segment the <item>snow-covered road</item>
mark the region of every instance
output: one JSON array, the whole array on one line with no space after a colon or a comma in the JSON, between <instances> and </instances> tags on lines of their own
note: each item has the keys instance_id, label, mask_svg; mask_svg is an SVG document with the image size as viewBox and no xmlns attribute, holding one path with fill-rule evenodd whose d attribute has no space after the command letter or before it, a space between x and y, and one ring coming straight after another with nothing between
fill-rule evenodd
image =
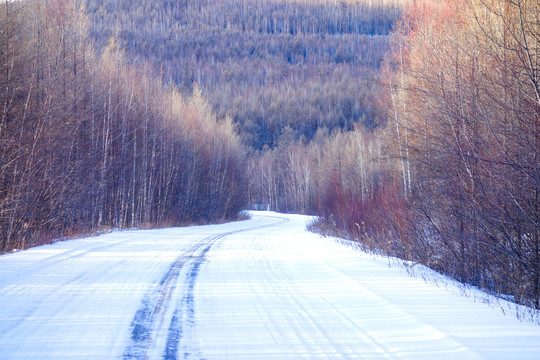
<instances>
[{"instance_id":1,"label":"snow-covered road","mask_svg":"<svg viewBox=\"0 0 540 360\"><path fill-rule=\"evenodd\" d=\"M173 229L117 232L98 237L62 242L0 257L0 359L263 359L540 359L540 326L518 320L512 316L504 316L499 309L459 295L460 290L451 285L437 286L409 276L403 269L388 266L388 260L367 255L305 231L306 217L256 212L251 220L227 224Z\"/></svg>"}]
</instances>

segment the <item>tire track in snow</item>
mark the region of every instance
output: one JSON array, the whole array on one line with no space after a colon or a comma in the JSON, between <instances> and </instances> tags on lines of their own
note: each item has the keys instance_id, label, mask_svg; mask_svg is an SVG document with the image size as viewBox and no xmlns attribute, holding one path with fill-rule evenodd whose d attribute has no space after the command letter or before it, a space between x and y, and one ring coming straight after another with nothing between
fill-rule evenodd
<instances>
[{"instance_id":1,"label":"tire track in snow","mask_svg":"<svg viewBox=\"0 0 540 360\"><path fill-rule=\"evenodd\" d=\"M375 353L379 359L399 359L383 343L379 341L367 331L359 326L351 319L345 315L330 301L316 289L311 289L311 294L312 300L308 302L304 300L305 296L292 279L289 273L282 271L280 274L286 286L284 286L290 297L297 306L299 316L303 318L306 325L310 325L326 339L329 344L336 350L336 354L342 354L345 360L349 358L347 354L352 356L358 349L341 338L339 342L333 335L338 334L346 327L350 329L356 329L356 332L365 343L371 354ZM323 313L333 313L332 319L337 319L337 322L329 322L327 316L320 316L322 310ZM317 304L320 308L313 307L313 304Z\"/></svg>"},{"instance_id":2,"label":"tire track in snow","mask_svg":"<svg viewBox=\"0 0 540 360\"><path fill-rule=\"evenodd\" d=\"M161 279L157 288L143 298L141 305L135 314L131 324L131 342L125 351L123 357L125 359L145 359L149 358L149 351L156 347L155 343L164 331L163 328L170 309L172 300L179 282L179 278L183 268L188 264L193 268L197 265L197 260L201 260L217 239L226 235L224 233L206 238L200 242L190 247L172 263L169 269ZM174 344L176 339L180 340L183 331L181 321L181 316L178 309L175 309L171 317L166 346L165 358L170 359L176 358L177 349ZM193 272L188 269L189 274Z\"/></svg>"},{"instance_id":3,"label":"tire track in snow","mask_svg":"<svg viewBox=\"0 0 540 360\"><path fill-rule=\"evenodd\" d=\"M382 305L386 309L386 313L392 312L399 315L402 318L410 319L415 324L410 328L409 336L415 336L420 331L425 336L432 336L433 342L438 341L445 350L459 352L459 358L476 359L482 358L478 353L461 342L457 339L449 335L442 330L424 321L420 318L391 302L382 296L336 267L331 266L327 266L328 270L343 274L347 278L355 282L357 286L361 288L363 293L378 300L377 303ZM360 324L355 324L360 331L374 343L384 348L386 352L397 358L392 354L403 354L405 351L394 344L390 344L383 346L381 341L378 341L377 337L362 329L358 325ZM335 313L341 317L345 321L351 321L347 316L342 313L340 309L330 302L323 296L319 292L318 296L330 307L334 309ZM389 347L394 348L389 352Z\"/></svg>"},{"instance_id":4,"label":"tire track in snow","mask_svg":"<svg viewBox=\"0 0 540 360\"><path fill-rule=\"evenodd\" d=\"M341 338L339 334L343 331L344 321L350 323L344 329L356 328L366 348L364 350L370 358L374 356L381 359L397 359L383 344L372 337L366 332L356 326L353 321L342 314L329 307L329 302L320 294L316 291L309 294L310 300L306 302L306 296L291 277L289 273L281 268L276 268L270 261L264 260L260 269L267 273L273 273L273 278L281 285L277 286L271 286L264 281L265 275L260 276L259 283L266 294L270 294L282 304L281 308L285 310L281 315L286 324L286 328L291 331L298 343L299 347L293 357L296 358L306 353L312 356L325 356L333 358L339 355L344 359L355 358L358 350L353 343L349 343L345 337ZM330 322L325 315L332 310L333 314L340 315L337 322ZM274 309L266 306L261 310L271 315ZM270 315L268 321L273 322L273 318ZM325 341L320 343L321 338ZM273 326L278 329L278 325Z\"/></svg>"},{"instance_id":5,"label":"tire track in snow","mask_svg":"<svg viewBox=\"0 0 540 360\"><path fill-rule=\"evenodd\" d=\"M199 350L191 340L194 332L195 324L194 292L197 276L201 266L206 259L206 255L217 241L233 234L276 226L290 219L274 217L280 221L269 224L256 226L215 235L206 238L190 247L172 263L169 269L162 278L158 287L145 296L131 323L131 341L126 348L123 355L123 359L153 359L161 356L164 360L200 358ZM180 295L177 286L185 288ZM165 330L165 323L169 324Z\"/></svg>"},{"instance_id":6,"label":"tire track in snow","mask_svg":"<svg viewBox=\"0 0 540 360\"><path fill-rule=\"evenodd\" d=\"M7 293L5 292L19 291L17 284L22 284L27 287L34 284L33 278L40 276L39 273L55 270L53 271L61 274L61 270L66 264L83 258L94 252L102 251L126 243L127 239L92 246L87 248L83 247L67 250L45 258L25 268L15 277L6 279L0 283L0 292ZM0 337L5 336L14 331L29 318L39 307L39 306L55 296L58 291L78 282L89 274L85 272L81 272L76 275L67 273L62 275L66 280L48 286L47 291L49 293L44 296L36 297L30 308L20 317L0 326ZM24 250L27 251L33 251L34 249Z\"/></svg>"},{"instance_id":7,"label":"tire track in snow","mask_svg":"<svg viewBox=\"0 0 540 360\"><path fill-rule=\"evenodd\" d=\"M190 265L187 273L186 280L187 289L182 298L179 305L175 309L168 332L166 347L163 360L172 360L177 359L180 351L183 359L189 359L195 356L198 360L200 358L199 353L199 349L192 343L186 343L186 337L192 337L195 324L194 291L196 279L201 265L204 263L206 254L211 248L217 240L230 234L223 234L212 239L211 243L204 248L200 255L197 256Z\"/></svg>"}]
</instances>

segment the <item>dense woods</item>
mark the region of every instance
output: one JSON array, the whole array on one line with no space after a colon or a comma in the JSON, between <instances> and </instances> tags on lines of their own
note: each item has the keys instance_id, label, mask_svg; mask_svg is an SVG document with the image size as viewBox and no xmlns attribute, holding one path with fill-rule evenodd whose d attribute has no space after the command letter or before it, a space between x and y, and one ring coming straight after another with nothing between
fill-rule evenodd
<instances>
[{"instance_id":1,"label":"dense woods","mask_svg":"<svg viewBox=\"0 0 540 360\"><path fill-rule=\"evenodd\" d=\"M317 132L313 140L307 144L301 141L295 141L292 129L286 127L276 148L255 153L250 157L248 166L249 198L251 204L268 204L271 208L286 212L297 212L307 214L318 214L341 223L345 218L354 217L349 207L358 205L354 203L355 199L364 201L371 197L378 187L381 165L381 142L371 134L362 130L358 124L354 131L346 132L338 132L331 134L324 130Z\"/></svg>"},{"instance_id":2,"label":"dense woods","mask_svg":"<svg viewBox=\"0 0 540 360\"><path fill-rule=\"evenodd\" d=\"M108 227L159 226L233 219L244 204L243 164L245 153L230 119L218 120L199 91L195 89L190 97L183 97L174 87L164 86L142 62L134 66L112 37L99 55L95 52L87 35L87 17L68 1L4 2L0 7L0 80L1 94L0 140L2 149L0 156L0 252L27 247L58 237Z\"/></svg>"},{"instance_id":3,"label":"dense woods","mask_svg":"<svg viewBox=\"0 0 540 360\"><path fill-rule=\"evenodd\" d=\"M353 178L363 180L363 194L367 195L367 187L375 187L375 175L361 159L366 156L372 163L380 145L368 139L359 146L356 135L370 139L369 131L380 126L382 121L376 115L376 102L379 91L377 75L390 44L389 35L406 1L373 0L351 1L257 1L237 0L169 2L165 1L149 1L133 2L87 0L85 4L91 20L90 32L97 45L104 46L109 35L113 34L132 57L150 61L164 82L172 82L188 94L197 83L217 114L231 117L250 153L248 164L249 204L265 204L278 211L316 213L322 210L322 190L330 189L338 177L349 176L347 188L355 193ZM335 169L331 154L342 157L348 170ZM362 167L361 174L355 174L355 164Z\"/></svg>"},{"instance_id":4,"label":"dense woods","mask_svg":"<svg viewBox=\"0 0 540 360\"><path fill-rule=\"evenodd\" d=\"M401 148L400 165L403 193L410 218L401 227L401 237L414 244L409 251L414 257L461 280L499 293L511 295L516 301L540 308L540 86L540 8L537 1L472 0L450 2L416 9L402 26L396 46L399 57L396 75L390 82L394 120L394 142Z\"/></svg>"},{"instance_id":5,"label":"dense woods","mask_svg":"<svg viewBox=\"0 0 540 360\"><path fill-rule=\"evenodd\" d=\"M423 2L410 9L397 26L382 83L379 103L382 114L386 116L387 126L377 136L383 143L383 155L386 159L376 190L365 201L357 195L350 197L346 186L338 187L337 203L322 213L327 218L319 227L347 234L360 241L368 248L422 263L460 280L533 307L540 308L540 162L540 11L538 1L464 0L460 1ZM343 207L347 209L346 216L341 216ZM358 203L362 211L355 215Z\"/></svg>"},{"instance_id":6,"label":"dense woods","mask_svg":"<svg viewBox=\"0 0 540 360\"><path fill-rule=\"evenodd\" d=\"M157 226L233 219L247 203L279 211L321 215L313 230L336 234L361 242L366 249L411 260L527 306L540 308L540 13L537 0L426 0L422 1L360 0L323 1L250 0L184 1L44 0L1 3L0 8L0 103L2 111L0 122L0 206L1 252L24 247L52 238L107 227Z\"/></svg>"},{"instance_id":7,"label":"dense woods","mask_svg":"<svg viewBox=\"0 0 540 360\"><path fill-rule=\"evenodd\" d=\"M193 0L176 1L156 0L132 1L102 0L86 0L86 6L91 20L90 31L97 44L104 46L111 34L115 34L130 55L150 61L166 82L173 82L183 91L189 93L196 82L219 117L231 116L238 127L245 144L259 150L266 145L271 148L277 144L285 126L293 129L297 138L305 136L309 141L319 128L352 130L356 121L375 128L373 98L374 93L373 74L378 71L389 45L387 37L400 10L401 1L377 0L346 1L230 0L207 1Z\"/></svg>"}]
</instances>

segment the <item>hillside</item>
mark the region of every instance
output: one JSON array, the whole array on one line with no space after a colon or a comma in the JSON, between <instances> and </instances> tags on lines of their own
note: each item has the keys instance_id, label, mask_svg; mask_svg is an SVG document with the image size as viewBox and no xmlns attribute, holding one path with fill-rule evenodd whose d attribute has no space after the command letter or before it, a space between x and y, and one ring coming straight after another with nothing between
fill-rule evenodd
<instances>
[{"instance_id":1,"label":"hillside","mask_svg":"<svg viewBox=\"0 0 540 360\"><path fill-rule=\"evenodd\" d=\"M401 9L397 1L282 1L264 0L170 1L166 0L144 1L86 0L86 8L91 22L89 28L92 37L101 49L111 36L115 36L128 53L140 61L150 61L157 75L175 84L183 91L189 93L196 82L220 118L229 114L238 126L241 135L247 145L260 150L265 144L272 148L276 145L285 127L293 128L296 138L304 137L310 141L319 128L351 130L357 121L369 128L377 126L373 98L376 90L373 80L388 49L388 35Z\"/></svg>"},{"instance_id":2,"label":"hillside","mask_svg":"<svg viewBox=\"0 0 540 360\"><path fill-rule=\"evenodd\" d=\"M197 90L185 96L155 77L148 66L136 66L113 38L98 53L89 39L86 14L78 10L71 1L39 1L1 2L0 7L0 160L0 253L29 247L78 234L116 228L170 226L235 219L245 204L246 183L244 177L245 151L230 120L217 118L206 101Z\"/></svg>"}]
</instances>

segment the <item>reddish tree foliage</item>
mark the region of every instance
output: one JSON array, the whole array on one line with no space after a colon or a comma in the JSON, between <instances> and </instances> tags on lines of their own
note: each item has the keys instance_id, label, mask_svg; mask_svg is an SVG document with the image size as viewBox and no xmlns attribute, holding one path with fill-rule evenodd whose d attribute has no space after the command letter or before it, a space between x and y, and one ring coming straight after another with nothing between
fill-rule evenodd
<instances>
[{"instance_id":1,"label":"reddish tree foliage","mask_svg":"<svg viewBox=\"0 0 540 360\"><path fill-rule=\"evenodd\" d=\"M538 3L534 1L486 1L435 2L413 9L400 25L389 72L388 89L392 103L388 116L393 125L387 128L390 141L396 144L393 153L397 160L397 169L412 217L400 226L407 239L427 251L419 260L459 279L501 294L512 296L515 301L539 308L540 297L539 226L538 198L539 186L539 137L538 116L539 48Z\"/></svg>"}]
</instances>

